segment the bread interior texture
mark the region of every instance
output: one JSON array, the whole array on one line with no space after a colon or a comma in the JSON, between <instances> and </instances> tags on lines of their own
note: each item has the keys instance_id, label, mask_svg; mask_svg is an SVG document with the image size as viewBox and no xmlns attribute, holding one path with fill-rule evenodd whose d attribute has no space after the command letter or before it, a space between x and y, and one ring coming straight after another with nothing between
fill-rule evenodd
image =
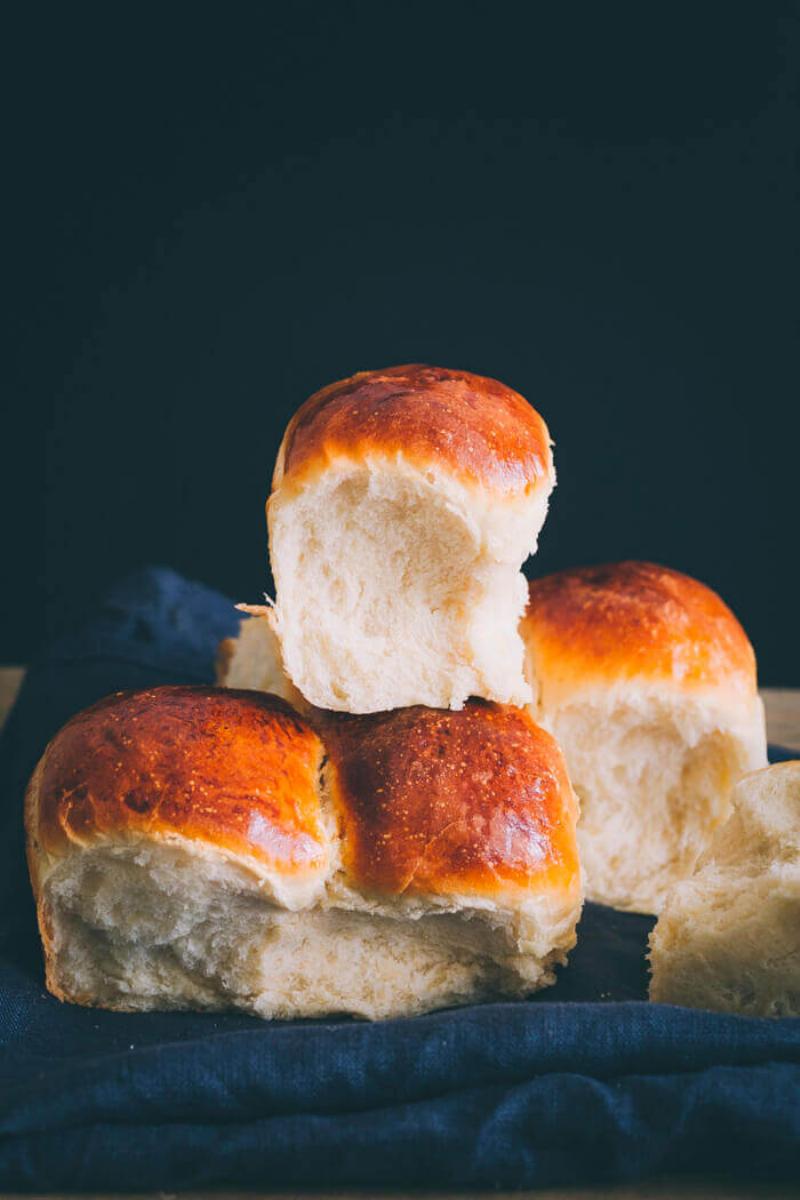
<instances>
[{"instance_id":1,"label":"bread interior texture","mask_svg":"<svg viewBox=\"0 0 800 1200\"><path fill-rule=\"evenodd\" d=\"M753 1016L800 1016L800 762L777 765L746 776L735 789L733 815L719 830L698 862L694 875L675 884L651 936L651 1000Z\"/></svg>"},{"instance_id":2,"label":"bread interior texture","mask_svg":"<svg viewBox=\"0 0 800 1200\"><path fill-rule=\"evenodd\" d=\"M471 694L518 705L529 701L531 693L523 674L523 647L517 629L526 601L526 586L519 567L533 549L546 511L546 497L530 497L499 517L484 500L449 480L445 485L434 473L382 463L330 471L288 498L278 491L270 500L270 546L278 599L273 618L287 675L310 703L327 709L368 712L419 704L458 709Z\"/></svg>"},{"instance_id":3,"label":"bread interior texture","mask_svg":"<svg viewBox=\"0 0 800 1200\"><path fill-rule=\"evenodd\" d=\"M564 750L570 777L582 807L577 836L584 871L587 898L622 909L658 914L673 882L690 874L710 835L729 816L731 787L742 772L762 762L755 744L752 748L707 706L664 696L625 697L608 690L572 700L537 717L554 735Z\"/></svg>"},{"instance_id":4,"label":"bread interior texture","mask_svg":"<svg viewBox=\"0 0 800 1200\"><path fill-rule=\"evenodd\" d=\"M220 648L217 664L217 682L226 687L268 692L285 700L301 713L308 708L305 698L291 683L283 667L277 639L265 609L264 615L248 616L241 621L237 637L225 639Z\"/></svg>"},{"instance_id":5,"label":"bread interior texture","mask_svg":"<svg viewBox=\"0 0 800 1200\"><path fill-rule=\"evenodd\" d=\"M40 917L48 950L48 987L63 999L121 1010L238 1008L265 1017L310 1017L346 1013L372 1019L417 1013L483 998L524 995L553 981L555 968L573 944L579 897L529 896L505 906L493 899L465 896L367 896L353 890L333 853L330 872L315 897L299 891L297 909L277 902L249 861L174 835L152 840L109 841L64 857L46 876L39 895Z\"/></svg>"}]
</instances>

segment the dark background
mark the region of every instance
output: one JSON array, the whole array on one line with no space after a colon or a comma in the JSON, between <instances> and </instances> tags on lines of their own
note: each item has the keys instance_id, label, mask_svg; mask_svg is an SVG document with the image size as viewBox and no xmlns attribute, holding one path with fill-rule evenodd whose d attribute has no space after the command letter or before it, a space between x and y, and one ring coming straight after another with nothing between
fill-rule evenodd
<instances>
[{"instance_id":1,"label":"dark background","mask_svg":"<svg viewBox=\"0 0 800 1200\"><path fill-rule=\"evenodd\" d=\"M316 387L361 368L421 360L495 375L523 392L549 421L560 479L534 570L623 557L649 557L695 574L719 590L742 619L758 649L763 682L800 685L800 641L796 634L798 372L798 10L796 5L330 5L31 7L5 26L7 100L4 162L7 419L2 468L7 534L0 660L27 661L45 636L76 616L113 578L142 563L163 562L242 599L257 600L268 585L263 504L281 431L292 410Z\"/></svg>"}]
</instances>

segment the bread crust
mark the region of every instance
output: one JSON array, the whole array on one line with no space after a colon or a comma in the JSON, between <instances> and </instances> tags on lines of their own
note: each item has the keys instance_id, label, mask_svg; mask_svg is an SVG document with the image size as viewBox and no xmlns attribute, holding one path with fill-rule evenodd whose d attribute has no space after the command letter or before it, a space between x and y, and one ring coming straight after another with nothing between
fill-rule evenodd
<instances>
[{"instance_id":1,"label":"bread crust","mask_svg":"<svg viewBox=\"0 0 800 1200\"><path fill-rule=\"evenodd\" d=\"M567 685L631 678L670 681L681 689L730 689L754 698L757 693L755 652L739 622L719 596L705 585L677 571L647 562L628 561L562 571L530 582L528 608L521 627L537 679Z\"/></svg>"},{"instance_id":2,"label":"bread crust","mask_svg":"<svg viewBox=\"0 0 800 1200\"><path fill-rule=\"evenodd\" d=\"M353 887L377 894L471 894L495 899L535 889L536 894L576 895L581 889L575 837L578 809L559 747L551 736L537 726L525 710L474 700L457 712L417 707L361 717L325 714L321 719L334 780L333 792L344 830L343 861Z\"/></svg>"},{"instance_id":3,"label":"bread crust","mask_svg":"<svg viewBox=\"0 0 800 1200\"><path fill-rule=\"evenodd\" d=\"M72 848L86 848L102 840L179 835L264 864L297 881L326 869L328 850L317 787L323 750L318 737L282 700L268 694L200 686L165 686L143 691L114 693L72 718L51 741L29 785L26 804L32 875L36 880L37 860L44 856L63 857Z\"/></svg>"},{"instance_id":4,"label":"bread crust","mask_svg":"<svg viewBox=\"0 0 800 1200\"><path fill-rule=\"evenodd\" d=\"M498 381L466 372L418 364L361 372L319 390L302 405L288 425L277 458L272 487L300 485L339 459L360 461L380 456L401 457L422 467L440 466L470 484L508 498L527 496L540 489L549 491L554 480L548 428L541 417L521 395Z\"/></svg>"}]
</instances>

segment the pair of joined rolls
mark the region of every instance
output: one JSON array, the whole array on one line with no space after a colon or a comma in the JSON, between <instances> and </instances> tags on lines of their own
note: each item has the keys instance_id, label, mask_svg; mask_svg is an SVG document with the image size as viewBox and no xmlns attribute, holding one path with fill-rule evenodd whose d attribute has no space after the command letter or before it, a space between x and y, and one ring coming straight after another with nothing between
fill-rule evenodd
<instances>
[{"instance_id":1,"label":"pair of joined rolls","mask_svg":"<svg viewBox=\"0 0 800 1200\"><path fill-rule=\"evenodd\" d=\"M531 582L527 610L519 630L526 652L526 674L532 690L531 711L535 720L554 735L561 746L582 808L578 834L588 898L619 908L658 913L671 886L689 874L713 832L729 815L731 790L740 775L766 764L766 735L752 647L734 615L713 591L683 574L651 564L630 562L565 571ZM304 701L282 669L279 648L264 610L253 609L254 618L243 622L239 638L223 644L219 679L226 685L274 690L301 706Z\"/></svg>"},{"instance_id":2,"label":"pair of joined rolls","mask_svg":"<svg viewBox=\"0 0 800 1200\"><path fill-rule=\"evenodd\" d=\"M373 716L325 715L312 725L275 696L220 688L166 687L111 696L70 720L46 748L25 797L29 863L45 954L48 989L64 1000L121 1010L241 1008L264 1017L306 1017L345 1012L372 1018L415 1013L484 997L524 995L552 982L554 969L574 943L582 895L575 834L577 806L558 745L522 710L474 700L455 713L416 707Z\"/></svg>"}]
</instances>

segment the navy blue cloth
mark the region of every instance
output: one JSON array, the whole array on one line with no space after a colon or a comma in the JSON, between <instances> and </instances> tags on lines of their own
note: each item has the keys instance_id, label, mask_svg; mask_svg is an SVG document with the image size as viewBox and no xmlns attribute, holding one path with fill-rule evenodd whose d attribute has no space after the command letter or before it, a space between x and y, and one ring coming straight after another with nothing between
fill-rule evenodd
<instances>
[{"instance_id":1,"label":"navy blue cloth","mask_svg":"<svg viewBox=\"0 0 800 1200\"><path fill-rule=\"evenodd\" d=\"M344 1020L268 1024L243 1015L115 1014L61 1004L44 992L40 954L22 855L21 800L24 783L46 741L69 715L110 690L168 682L209 682L216 642L237 627L230 601L167 570L147 570L119 585L82 630L57 642L29 673L0 745L3 830L0 863L0 1186L4 1190L173 1189L227 1184L253 1187L367 1185L481 1188L541 1186L630 1179L656 1172L726 1172L800 1178L800 1021L742 1019L646 1003L645 947L652 920L587 905L577 947L556 986L526 1003L500 1003L375 1024Z\"/></svg>"}]
</instances>

